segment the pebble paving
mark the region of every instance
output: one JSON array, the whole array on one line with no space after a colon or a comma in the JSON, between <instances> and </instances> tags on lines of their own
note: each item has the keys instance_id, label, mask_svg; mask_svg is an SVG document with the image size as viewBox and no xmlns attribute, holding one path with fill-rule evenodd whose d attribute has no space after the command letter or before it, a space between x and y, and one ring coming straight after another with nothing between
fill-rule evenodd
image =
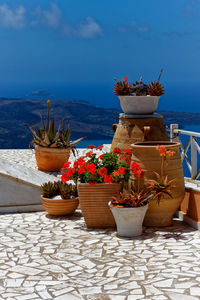
<instances>
[{"instance_id":1,"label":"pebble paving","mask_svg":"<svg viewBox=\"0 0 200 300\"><path fill-rule=\"evenodd\" d=\"M76 300L80 299L91 300L130 300L135 299L162 300L166 299L179 300L191 300L200 299L200 232L192 228L183 222L175 219L172 226L164 228L144 228L143 236L132 238L123 238L118 236L115 230L111 229L103 230L87 230L81 213L78 209L74 215L62 217L51 217L44 212L13 214L1 214L0 231L0 299L17 300L34 299ZM21 158L25 153L30 156L30 160L26 159L26 163L34 167L35 162L32 157L31 150L22 150ZM19 150L8 150L17 152L13 154L13 159L10 152L9 160L17 162L19 156ZM1 157L3 152L8 160L6 150L0 150ZM22 159L18 162L23 163Z\"/></svg>"},{"instance_id":2,"label":"pebble paving","mask_svg":"<svg viewBox=\"0 0 200 300\"><path fill-rule=\"evenodd\" d=\"M191 300L200 299L200 232L193 229L181 221L175 220L173 226L165 228L145 228L142 236L134 238L124 238L117 236L116 231L112 229L102 230L87 230L81 212L77 211L73 216L53 217L48 215L44 212L1 215L0 230L0 299L19 300L32 299L36 300L43 299L69 300L78 299L105 299L127 300L138 299L153 299L157 300L172 299L180 299Z\"/></svg>"}]
</instances>

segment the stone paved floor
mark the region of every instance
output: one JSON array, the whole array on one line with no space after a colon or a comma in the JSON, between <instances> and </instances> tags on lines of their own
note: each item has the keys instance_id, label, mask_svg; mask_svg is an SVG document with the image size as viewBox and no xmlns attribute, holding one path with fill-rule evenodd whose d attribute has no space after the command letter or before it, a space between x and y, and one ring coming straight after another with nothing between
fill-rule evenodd
<instances>
[{"instance_id":1,"label":"stone paved floor","mask_svg":"<svg viewBox=\"0 0 200 300\"><path fill-rule=\"evenodd\" d=\"M67 300L86 299L90 300L105 299L127 300L138 299L160 300L169 299L187 300L200 299L200 232L179 221L175 220L173 226L161 229L155 228L146 228L142 236L131 239L118 237L114 230L87 230L79 210L74 216L66 217L50 217L44 212L1 215L0 230L0 299L19 300L33 299L35 300L44 299Z\"/></svg>"},{"instance_id":2,"label":"stone paved floor","mask_svg":"<svg viewBox=\"0 0 200 300\"><path fill-rule=\"evenodd\" d=\"M33 149L0 149L0 158L3 159L10 161L12 163L18 164L23 166L23 165L29 168L37 169L37 167L35 157L35 153ZM82 149L77 149L78 153L77 152L78 156L77 157L84 155L88 150L84 148L80 148ZM109 152L110 150L110 144L106 144L105 143L103 152ZM71 152L70 159L68 159L72 162L75 159L72 153Z\"/></svg>"}]
</instances>

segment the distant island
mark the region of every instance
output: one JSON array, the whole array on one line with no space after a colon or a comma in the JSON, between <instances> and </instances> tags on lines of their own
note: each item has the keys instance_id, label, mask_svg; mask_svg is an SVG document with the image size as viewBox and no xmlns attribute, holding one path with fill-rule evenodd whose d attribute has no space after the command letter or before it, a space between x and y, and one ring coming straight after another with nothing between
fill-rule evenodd
<instances>
[{"instance_id":1,"label":"distant island","mask_svg":"<svg viewBox=\"0 0 200 300\"><path fill-rule=\"evenodd\" d=\"M118 123L120 110L114 109L107 109L96 106L86 101L74 100L56 100L51 102L51 116L60 121L65 115L70 124L72 129L72 139L83 136L87 136L88 139L112 139L113 135L112 126L113 123ZM40 114L46 118L47 105L45 100L21 99L16 99L0 98L0 149L21 149L28 148L29 144L32 139L32 136L27 125L28 124L40 126ZM196 113L177 112L167 111L158 111L159 114L163 115L165 125L169 125L172 123L178 123L180 127L189 124L200 124L200 114Z\"/></svg>"}]
</instances>

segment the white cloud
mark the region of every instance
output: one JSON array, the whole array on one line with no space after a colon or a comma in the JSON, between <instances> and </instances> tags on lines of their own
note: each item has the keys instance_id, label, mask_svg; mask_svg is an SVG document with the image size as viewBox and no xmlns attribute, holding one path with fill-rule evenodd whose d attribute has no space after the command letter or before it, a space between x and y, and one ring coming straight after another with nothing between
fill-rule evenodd
<instances>
[{"instance_id":1,"label":"white cloud","mask_svg":"<svg viewBox=\"0 0 200 300\"><path fill-rule=\"evenodd\" d=\"M7 6L9 5L4 4L0 6L0 25L1 25L8 28L19 29L23 28L26 24L25 15L26 9L21 5L19 5L16 9L12 9Z\"/></svg>"},{"instance_id":2,"label":"white cloud","mask_svg":"<svg viewBox=\"0 0 200 300\"><path fill-rule=\"evenodd\" d=\"M139 25L138 24L134 19L130 24L131 25L126 26L122 26L118 29L122 32L132 32L139 35L145 33L150 32L150 30L149 26L143 25L145 26Z\"/></svg>"},{"instance_id":3,"label":"white cloud","mask_svg":"<svg viewBox=\"0 0 200 300\"><path fill-rule=\"evenodd\" d=\"M49 9L43 11L39 5L33 13L33 15L35 18L32 22L33 25L39 24L41 23L46 25L49 27L55 28L59 27L61 20L61 12L58 6L54 3L52 3Z\"/></svg>"},{"instance_id":4,"label":"white cloud","mask_svg":"<svg viewBox=\"0 0 200 300\"><path fill-rule=\"evenodd\" d=\"M81 38L85 39L89 39L97 37L102 35L103 34L100 25L95 22L94 19L88 16L85 21L79 24L78 26L74 26L74 27L69 24L65 23L63 23L62 30L64 35L72 37L72 36Z\"/></svg>"},{"instance_id":5,"label":"white cloud","mask_svg":"<svg viewBox=\"0 0 200 300\"><path fill-rule=\"evenodd\" d=\"M27 24L35 26L42 26L41 25L56 29L62 34L67 37L67 36L76 37L84 39L91 39L102 35L102 30L100 26L92 17L88 16L85 21L73 26L67 23L62 17L62 13L60 9L55 2L51 4L48 9L42 9L41 6L37 6L34 10L30 11L26 11L25 7L20 4L17 8L13 9L6 4L0 5L0 26L16 29L20 29L25 27L27 18Z\"/></svg>"},{"instance_id":6,"label":"white cloud","mask_svg":"<svg viewBox=\"0 0 200 300\"><path fill-rule=\"evenodd\" d=\"M83 38L92 38L103 35L102 34L102 30L99 24L96 23L91 17L87 17L86 21L83 23L81 23L79 27L77 32L78 36L82 37Z\"/></svg>"},{"instance_id":7,"label":"white cloud","mask_svg":"<svg viewBox=\"0 0 200 300\"><path fill-rule=\"evenodd\" d=\"M182 9L184 13L185 16L189 18L198 17L200 16L200 0L191 0L187 1L183 6Z\"/></svg>"}]
</instances>

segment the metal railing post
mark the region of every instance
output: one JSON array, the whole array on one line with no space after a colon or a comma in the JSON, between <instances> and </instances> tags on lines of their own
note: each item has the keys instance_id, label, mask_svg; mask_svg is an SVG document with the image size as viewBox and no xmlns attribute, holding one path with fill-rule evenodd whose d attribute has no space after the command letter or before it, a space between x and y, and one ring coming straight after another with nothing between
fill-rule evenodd
<instances>
[{"instance_id":1,"label":"metal railing post","mask_svg":"<svg viewBox=\"0 0 200 300\"><path fill-rule=\"evenodd\" d=\"M170 124L170 141L173 142L179 142L179 138L177 133L174 133L174 129L178 129L178 124Z\"/></svg>"},{"instance_id":2,"label":"metal railing post","mask_svg":"<svg viewBox=\"0 0 200 300\"><path fill-rule=\"evenodd\" d=\"M196 139L196 137L192 136L191 145L191 178L194 179L195 179L195 178L197 174L197 151L195 143Z\"/></svg>"}]
</instances>

